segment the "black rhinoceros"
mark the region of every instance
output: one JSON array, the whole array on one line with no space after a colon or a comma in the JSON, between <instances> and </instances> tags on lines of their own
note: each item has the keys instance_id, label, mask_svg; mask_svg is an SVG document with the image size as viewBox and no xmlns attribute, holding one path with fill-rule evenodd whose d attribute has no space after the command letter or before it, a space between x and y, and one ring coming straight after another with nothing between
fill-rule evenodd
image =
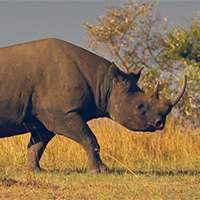
<instances>
[{"instance_id":1,"label":"black rhinoceros","mask_svg":"<svg viewBox=\"0 0 200 200\"><path fill-rule=\"evenodd\" d=\"M101 172L108 171L108 167L101 161L99 153L100 148L96 138L86 123L89 120L100 117L106 117L110 118L129 129L135 131L152 131L160 130L164 128L166 116L169 114L173 106L177 104L184 92L186 85L186 78L183 78L183 83L179 92L172 99L164 100L158 98L158 87L146 94L138 87L137 83L140 73L136 74L135 73L127 74L121 71L111 62L86 50L64 41L57 39L43 39L36 41L20 44L0 49L0 138L31 132L31 137L28 146L28 168L31 170L40 170L39 161L48 142L57 134L65 136L73 140L82 145L88 157L89 165L89 171L94 171Z\"/></svg>"}]
</instances>

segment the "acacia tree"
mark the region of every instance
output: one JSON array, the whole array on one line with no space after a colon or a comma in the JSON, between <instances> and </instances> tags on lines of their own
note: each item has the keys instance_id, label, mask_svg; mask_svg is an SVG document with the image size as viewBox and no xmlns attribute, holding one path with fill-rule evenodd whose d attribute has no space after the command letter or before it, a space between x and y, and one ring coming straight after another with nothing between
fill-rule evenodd
<instances>
[{"instance_id":1,"label":"acacia tree","mask_svg":"<svg viewBox=\"0 0 200 200\"><path fill-rule=\"evenodd\" d=\"M151 82L160 76L162 69L157 66L152 66L159 61L156 60L162 50L158 42L158 37L160 37L160 33L158 32L158 28L162 23L163 20L159 17L155 16L155 14L151 11L156 4L157 3L151 3L145 2L140 6L135 3L135 1L126 1L125 4L117 8L111 5L106 9L106 13L104 16L96 17L98 25L94 25L83 22L87 30L88 42L89 47L96 51L103 51L110 55L111 59L124 71L129 72L141 68L141 66L146 66L148 74L146 77L147 80Z\"/></svg>"}]
</instances>

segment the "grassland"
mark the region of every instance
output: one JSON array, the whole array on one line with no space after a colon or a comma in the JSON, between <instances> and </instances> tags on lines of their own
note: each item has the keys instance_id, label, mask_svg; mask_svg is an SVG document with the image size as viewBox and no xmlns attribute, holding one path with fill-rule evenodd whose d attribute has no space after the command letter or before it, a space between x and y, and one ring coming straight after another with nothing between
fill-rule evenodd
<instances>
[{"instance_id":1,"label":"grassland","mask_svg":"<svg viewBox=\"0 0 200 200\"><path fill-rule=\"evenodd\" d=\"M81 146L70 140L61 136L57 136L49 143L41 160L41 167L47 170L46 172L36 173L31 173L26 171L26 149L30 136L29 134L8 138L0 139L0 199L200 199L200 129L193 129L189 125L181 126L169 119L167 125L163 131L152 133L131 132L112 122L107 120L95 120L89 123L90 126L97 137L101 147L101 156L103 161L112 169L112 173L108 174L96 174L86 173L87 163L87 158Z\"/></svg>"}]
</instances>

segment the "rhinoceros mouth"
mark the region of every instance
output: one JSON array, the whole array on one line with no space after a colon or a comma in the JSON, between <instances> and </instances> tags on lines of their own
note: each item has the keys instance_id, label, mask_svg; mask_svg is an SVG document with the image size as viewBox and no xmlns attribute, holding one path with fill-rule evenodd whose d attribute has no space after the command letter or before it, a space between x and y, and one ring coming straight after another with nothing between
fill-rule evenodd
<instances>
[{"instance_id":1,"label":"rhinoceros mouth","mask_svg":"<svg viewBox=\"0 0 200 200\"><path fill-rule=\"evenodd\" d=\"M149 125L148 131L150 132L154 132L158 130L163 130L164 126L164 124L163 124L159 126Z\"/></svg>"},{"instance_id":2,"label":"rhinoceros mouth","mask_svg":"<svg viewBox=\"0 0 200 200\"><path fill-rule=\"evenodd\" d=\"M148 129L149 132L154 132L159 129L157 129L157 128L151 125Z\"/></svg>"}]
</instances>

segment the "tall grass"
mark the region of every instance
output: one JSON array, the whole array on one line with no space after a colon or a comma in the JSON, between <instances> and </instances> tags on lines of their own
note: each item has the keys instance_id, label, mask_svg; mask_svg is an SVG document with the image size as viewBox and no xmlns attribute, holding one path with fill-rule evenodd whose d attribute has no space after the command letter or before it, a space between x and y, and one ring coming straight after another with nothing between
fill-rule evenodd
<instances>
[{"instance_id":1,"label":"tall grass","mask_svg":"<svg viewBox=\"0 0 200 200\"><path fill-rule=\"evenodd\" d=\"M170 119L167 120L168 122L164 130L151 133L131 132L110 120L104 119L99 119L89 122L89 125L93 131L97 138L101 147L101 154L102 160L112 169L119 170L127 170L148 172L155 171L159 172L180 171L195 171L199 170L200 162L200 129L194 129L190 126L183 127ZM48 145L41 160L41 167L50 170L54 170L85 171L87 164L87 159L85 153L80 145L62 136L55 136ZM23 135L7 138L0 139L0 167L6 168L25 169L27 160L26 158L27 146L29 140L30 134Z\"/></svg>"}]
</instances>

